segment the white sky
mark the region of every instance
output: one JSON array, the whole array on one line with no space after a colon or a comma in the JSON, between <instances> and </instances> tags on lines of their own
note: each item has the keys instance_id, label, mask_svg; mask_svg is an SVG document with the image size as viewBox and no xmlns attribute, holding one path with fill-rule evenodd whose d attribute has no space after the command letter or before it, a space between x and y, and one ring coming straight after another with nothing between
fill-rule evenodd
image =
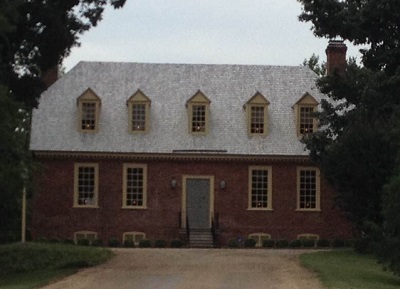
<instances>
[{"instance_id":1,"label":"white sky","mask_svg":"<svg viewBox=\"0 0 400 289\"><path fill-rule=\"evenodd\" d=\"M328 40L316 38L310 29L312 24L297 21L302 6L295 0L128 0L120 11L107 7L101 22L81 37L81 46L73 49L71 54L64 62L67 72L81 60L165 63L233 64L290 65L299 65L314 53L320 56L320 60L326 60L325 51ZM348 56L361 58L357 48L349 45Z\"/></svg>"}]
</instances>

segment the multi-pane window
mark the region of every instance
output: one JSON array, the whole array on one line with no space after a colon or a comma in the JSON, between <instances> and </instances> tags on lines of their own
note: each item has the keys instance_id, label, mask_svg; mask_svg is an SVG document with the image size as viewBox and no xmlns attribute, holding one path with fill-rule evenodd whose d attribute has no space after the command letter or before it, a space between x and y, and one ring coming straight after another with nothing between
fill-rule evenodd
<instances>
[{"instance_id":1,"label":"multi-pane window","mask_svg":"<svg viewBox=\"0 0 400 289\"><path fill-rule=\"evenodd\" d=\"M150 108L151 102L149 98L140 90L139 90L131 96L127 102L128 107L129 111L129 132L135 134L144 134L149 132L150 123Z\"/></svg>"},{"instance_id":2,"label":"multi-pane window","mask_svg":"<svg viewBox=\"0 0 400 289\"><path fill-rule=\"evenodd\" d=\"M251 134L263 134L264 132L265 119L264 118L264 106L251 106L251 121L250 119L251 125L250 130Z\"/></svg>"},{"instance_id":3,"label":"multi-pane window","mask_svg":"<svg viewBox=\"0 0 400 289\"><path fill-rule=\"evenodd\" d=\"M98 239L97 238L97 234L96 232L88 231L79 231L74 233L74 239L75 243L79 243L77 242L82 239L87 239L89 242L89 244L92 244L94 240Z\"/></svg>"},{"instance_id":4,"label":"multi-pane window","mask_svg":"<svg viewBox=\"0 0 400 289\"><path fill-rule=\"evenodd\" d=\"M123 235L123 243L125 244L126 240L127 241L133 242L136 246L139 245L140 241L146 239L146 234L142 232L124 232Z\"/></svg>"},{"instance_id":5,"label":"multi-pane window","mask_svg":"<svg viewBox=\"0 0 400 289\"><path fill-rule=\"evenodd\" d=\"M132 106L132 131L145 131L146 129L146 104L140 103L133 103Z\"/></svg>"},{"instance_id":6,"label":"multi-pane window","mask_svg":"<svg viewBox=\"0 0 400 289\"><path fill-rule=\"evenodd\" d=\"M266 137L268 134L268 110L269 102L259 91L251 98L245 103L244 107L246 111L247 125L247 133L249 137Z\"/></svg>"},{"instance_id":7,"label":"multi-pane window","mask_svg":"<svg viewBox=\"0 0 400 289\"><path fill-rule=\"evenodd\" d=\"M82 95L78 97L78 130L81 132L94 133L98 131L100 106L101 102L100 98L89 88L82 94Z\"/></svg>"},{"instance_id":8,"label":"multi-pane window","mask_svg":"<svg viewBox=\"0 0 400 289\"><path fill-rule=\"evenodd\" d=\"M300 106L300 111L299 124L300 134L302 135L309 134L314 132L314 107L312 106Z\"/></svg>"},{"instance_id":9,"label":"multi-pane window","mask_svg":"<svg viewBox=\"0 0 400 289\"><path fill-rule=\"evenodd\" d=\"M92 207L97 206L98 198L98 164L75 164L75 196L74 205L81 207Z\"/></svg>"},{"instance_id":10,"label":"multi-pane window","mask_svg":"<svg viewBox=\"0 0 400 289\"><path fill-rule=\"evenodd\" d=\"M298 209L303 210L319 210L320 204L320 190L319 177L319 173L318 169L312 168L298 168Z\"/></svg>"},{"instance_id":11,"label":"multi-pane window","mask_svg":"<svg viewBox=\"0 0 400 289\"><path fill-rule=\"evenodd\" d=\"M206 106L204 105L193 105L192 108L192 132L205 132L206 130Z\"/></svg>"},{"instance_id":12,"label":"multi-pane window","mask_svg":"<svg viewBox=\"0 0 400 289\"><path fill-rule=\"evenodd\" d=\"M123 201L123 207L130 208L142 208L146 207L146 200L147 180L147 176L146 165L136 164L124 164L124 168Z\"/></svg>"},{"instance_id":13,"label":"multi-pane window","mask_svg":"<svg viewBox=\"0 0 400 289\"><path fill-rule=\"evenodd\" d=\"M208 134L210 118L210 105L211 101L199 90L198 92L187 101L186 106L188 109L188 133L194 135L199 136L203 136Z\"/></svg>"},{"instance_id":14,"label":"multi-pane window","mask_svg":"<svg viewBox=\"0 0 400 289\"><path fill-rule=\"evenodd\" d=\"M84 102L82 103L81 120L81 129L85 131L86 130L95 130L96 128L96 103L92 102Z\"/></svg>"},{"instance_id":15,"label":"multi-pane window","mask_svg":"<svg viewBox=\"0 0 400 289\"><path fill-rule=\"evenodd\" d=\"M271 190L272 186L271 181L271 167L249 167L249 209L271 209L272 207L271 200L272 194Z\"/></svg>"}]
</instances>

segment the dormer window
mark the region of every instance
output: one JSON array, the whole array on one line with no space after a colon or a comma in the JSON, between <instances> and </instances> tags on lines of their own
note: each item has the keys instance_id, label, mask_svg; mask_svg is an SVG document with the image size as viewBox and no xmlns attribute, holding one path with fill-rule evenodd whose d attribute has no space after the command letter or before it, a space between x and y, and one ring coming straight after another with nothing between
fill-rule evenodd
<instances>
[{"instance_id":1,"label":"dormer window","mask_svg":"<svg viewBox=\"0 0 400 289\"><path fill-rule=\"evenodd\" d=\"M257 92L244 106L246 111L247 121L247 132L249 137L256 136L266 136L268 133L268 108L269 102L261 93Z\"/></svg>"},{"instance_id":2,"label":"dormer window","mask_svg":"<svg viewBox=\"0 0 400 289\"><path fill-rule=\"evenodd\" d=\"M297 134L299 137L307 135L312 133L316 131L317 125L317 121L314 115L317 110L318 102L309 94L307 93L302 96L298 102L293 106L295 111L296 117Z\"/></svg>"},{"instance_id":3,"label":"dormer window","mask_svg":"<svg viewBox=\"0 0 400 289\"><path fill-rule=\"evenodd\" d=\"M100 98L94 93L92 89L88 88L82 95L78 97L78 112L79 116L78 123L78 130L82 132L97 132L99 125L99 114L101 102Z\"/></svg>"},{"instance_id":4,"label":"dormer window","mask_svg":"<svg viewBox=\"0 0 400 289\"><path fill-rule=\"evenodd\" d=\"M149 122L150 110L151 100L140 90L139 90L131 96L127 102L129 113L129 131L134 134L141 133L148 133L150 124Z\"/></svg>"},{"instance_id":5,"label":"dormer window","mask_svg":"<svg viewBox=\"0 0 400 289\"><path fill-rule=\"evenodd\" d=\"M196 94L187 101L186 105L188 109L188 113L189 133L193 135L207 135L209 128L209 116L210 114L209 109L211 101L199 90Z\"/></svg>"}]
</instances>

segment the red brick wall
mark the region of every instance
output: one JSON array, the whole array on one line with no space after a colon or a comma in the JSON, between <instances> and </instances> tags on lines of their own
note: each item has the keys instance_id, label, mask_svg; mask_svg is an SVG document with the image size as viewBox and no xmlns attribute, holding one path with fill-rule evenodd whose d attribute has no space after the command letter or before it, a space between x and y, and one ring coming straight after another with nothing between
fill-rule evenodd
<instances>
[{"instance_id":1,"label":"red brick wall","mask_svg":"<svg viewBox=\"0 0 400 289\"><path fill-rule=\"evenodd\" d=\"M31 231L34 238L44 237L65 239L72 238L75 231L95 231L104 242L114 237L121 240L123 232L132 231L145 232L148 238L171 240L179 237L180 221L179 215L182 209L182 175L213 175L215 179L215 194L214 211L219 217L220 240L223 245L231 238L244 237L251 233L262 232L270 234L273 239L295 239L298 234L307 233L319 234L323 239L342 238L352 238L351 226L334 206L334 193L324 180L321 180L321 212L296 212L296 166L304 166L304 163L272 162L256 163L252 162L168 161L132 161L113 159L92 160L86 159L41 159L42 169L38 174L33 204L33 214ZM99 208L73 208L74 162L94 162L99 164ZM122 209L122 165L128 163L147 163L148 180L147 209ZM272 183L273 187L272 204L273 211L248 211L248 169L249 165L265 165L272 166ZM226 189L221 189L219 183L222 179L226 181ZM177 180L177 188L171 188L172 177Z\"/></svg>"}]
</instances>

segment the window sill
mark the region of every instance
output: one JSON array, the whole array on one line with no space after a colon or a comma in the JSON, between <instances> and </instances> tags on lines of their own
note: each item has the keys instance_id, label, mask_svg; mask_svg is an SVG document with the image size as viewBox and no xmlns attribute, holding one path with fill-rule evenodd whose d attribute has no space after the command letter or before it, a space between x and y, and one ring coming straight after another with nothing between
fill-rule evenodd
<instances>
[{"instance_id":1,"label":"window sill","mask_svg":"<svg viewBox=\"0 0 400 289\"><path fill-rule=\"evenodd\" d=\"M87 206L79 205L74 205L73 208L86 209L96 209L101 208L97 205L85 205Z\"/></svg>"},{"instance_id":2,"label":"window sill","mask_svg":"<svg viewBox=\"0 0 400 289\"><path fill-rule=\"evenodd\" d=\"M294 211L301 212L321 212L321 209L297 209Z\"/></svg>"},{"instance_id":3,"label":"window sill","mask_svg":"<svg viewBox=\"0 0 400 289\"><path fill-rule=\"evenodd\" d=\"M273 209L271 208L247 208L247 211L273 211Z\"/></svg>"},{"instance_id":4,"label":"window sill","mask_svg":"<svg viewBox=\"0 0 400 289\"><path fill-rule=\"evenodd\" d=\"M144 210L148 209L147 206L138 207L132 206L124 206L122 207L121 208L121 209L134 210Z\"/></svg>"}]
</instances>

